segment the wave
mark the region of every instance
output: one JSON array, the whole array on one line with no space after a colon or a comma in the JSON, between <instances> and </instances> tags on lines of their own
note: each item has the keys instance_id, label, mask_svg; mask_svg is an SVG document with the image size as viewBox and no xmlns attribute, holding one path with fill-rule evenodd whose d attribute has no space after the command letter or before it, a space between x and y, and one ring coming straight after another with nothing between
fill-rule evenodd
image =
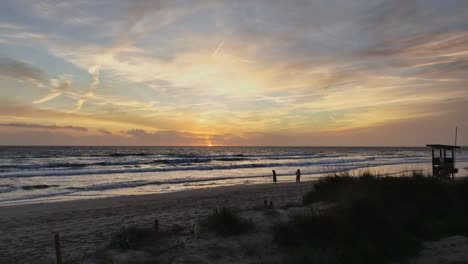
<instances>
[{"instance_id":1,"label":"wave","mask_svg":"<svg viewBox=\"0 0 468 264\"><path fill-rule=\"evenodd\" d=\"M218 181L248 179L253 179L270 178L269 174L265 175L234 176L224 176L204 178L178 178L166 180L152 181L139 180L113 183L108 183L79 187L68 187L60 190L59 192L42 194L36 197L43 198L60 195L96 191L103 191L117 189L134 188L155 185L177 185L181 184L184 185L196 183L203 183L203 185L215 185L217 180ZM336 171L353 170L368 167L368 164L363 163L345 164L339 164L333 167ZM24 190L39 189L43 189L55 187L61 187L58 185L40 185L22 186L20 187ZM319 167L316 170L303 173L303 176L320 175L328 172ZM404 164L404 163L393 161L395 162L384 162L373 164L371 166L377 166L397 164ZM287 176L294 177L294 175L279 173L278 176L281 177ZM31 199L31 196L27 196L24 200ZM413 160L413 161L406 163L418 163ZM7 202L10 200L3 200L2 202ZM191 169L182 169L186 171Z\"/></svg>"},{"instance_id":2,"label":"wave","mask_svg":"<svg viewBox=\"0 0 468 264\"><path fill-rule=\"evenodd\" d=\"M166 155L174 158L150 159L126 160L119 160L91 162L86 163L72 162L53 162L42 164L14 164L0 165L0 172L6 172L10 169L21 169L19 170L50 168L82 168L96 166L121 166L144 165L155 165L159 164L174 165L179 165L205 163L215 162L219 161L223 162L234 161L248 161L271 160L299 160L316 159L341 157L341 155L336 155L330 154L326 155L322 154L312 155L285 155L281 154L259 155L246 155L242 154L226 155L207 155L197 156L189 154L179 155ZM113 155L120 156L118 157L129 156L126 154L122 154L114 153ZM132 154L140 156L147 155L146 153ZM376 158L374 157L368 157L369 160Z\"/></svg>"},{"instance_id":3,"label":"wave","mask_svg":"<svg viewBox=\"0 0 468 264\"><path fill-rule=\"evenodd\" d=\"M91 164L79 163L48 163L44 164L37 164L7 165L0 165L0 169L32 169L51 168L80 168L85 167L90 165Z\"/></svg>"},{"instance_id":4,"label":"wave","mask_svg":"<svg viewBox=\"0 0 468 264\"><path fill-rule=\"evenodd\" d=\"M40 154L32 156L28 155L16 155L11 157L20 159L25 158L58 158L65 157L69 158L80 157L88 157L92 158L99 157L113 157L117 158L124 157L130 157L135 156L135 157L158 156L163 156L177 158L218 158L222 157L245 158L276 158L274 157L283 158L281 157L308 156L315 157L317 154L305 153L293 153L271 154L230 154L208 155L197 153L179 154L181 153L154 153L140 152L134 153L112 152L114 153L90 154L86 153L82 154L77 153L57 154ZM324 157L328 156L327 154L323 154ZM332 157L335 155L332 154L328 157Z\"/></svg>"},{"instance_id":5,"label":"wave","mask_svg":"<svg viewBox=\"0 0 468 264\"><path fill-rule=\"evenodd\" d=\"M0 193L6 193L11 192L16 190L17 188L11 185L0 185Z\"/></svg>"},{"instance_id":6,"label":"wave","mask_svg":"<svg viewBox=\"0 0 468 264\"><path fill-rule=\"evenodd\" d=\"M197 179L191 178L185 178L173 179L165 181L134 181L115 183L108 184L94 185L83 187L68 187L67 189L73 190L86 191L99 191L112 189L131 188L146 186L153 185L158 185L169 184L173 185L191 183L208 182L225 180L244 179L250 179L270 177L269 175L267 176L227 176L223 177L201 178Z\"/></svg>"},{"instance_id":7,"label":"wave","mask_svg":"<svg viewBox=\"0 0 468 264\"><path fill-rule=\"evenodd\" d=\"M29 185L21 186L21 189L25 190L29 190L44 189L57 187L61 187L58 185L49 185L43 184L40 184L36 185Z\"/></svg>"},{"instance_id":8,"label":"wave","mask_svg":"<svg viewBox=\"0 0 468 264\"><path fill-rule=\"evenodd\" d=\"M363 158L359 159L335 160L307 161L307 162L261 163L233 164L223 164L208 166L200 166L196 167L190 166L153 167L135 168L127 168L123 167L114 169L98 169L62 170L58 171L54 170L45 170L25 171L1 173L0 178L21 177L52 176L67 176L105 174L128 173L166 172L171 171L199 171L222 170L240 169L259 168L292 167L306 167L311 166L334 167L351 167L361 163L361 165L370 166L391 165L396 164L419 163L427 162L427 159L421 159L387 160L377 161L370 158Z\"/></svg>"},{"instance_id":9,"label":"wave","mask_svg":"<svg viewBox=\"0 0 468 264\"><path fill-rule=\"evenodd\" d=\"M248 178L252 179L257 178L263 178L267 176L244 176L240 177L234 176L227 176L225 177L218 177L198 179L174 179L167 181L131 181L125 182L113 183L94 185L83 187L69 187L65 188L53 193L48 193L28 195L23 196L9 199L0 200L0 204L5 203L17 201L24 201L34 199L47 198L57 196L66 195L70 195L78 193L96 191L101 191L117 189L132 188L154 185L173 184L171 185L177 184L198 183L211 182L223 180L236 179L243 179ZM53 185L35 185L38 186L48 186L53 187ZM54 187L58 187L57 185Z\"/></svg>"},{"instance_id":10,"label":"wave","mask_svg":"<svg viewBox=\"0 0 468 264\"><path fill-rule=\"evenodd\" d=\"M49 163L41 165L39 164L10 165L0 165L0 172L6 171L8 169L30 169L53 168L82 168L94 166L115 166L138 165L163 164L172 165L185 164L204 163L208 163L214 161L243 161L250 160L246 158L234 157L223 157L219 158L196 158L174 159L167 159L145 160L118 161L105 161L90 163Z\"/></svg>"},{"instance_id":11,"label":"wave","mask_svg":"<svg viewBox=\"0 0 468 264\"><path fill-rule=\"evenodd\" d=\"M68 168L79 168L88 166L88 164L80 163L49 163L44 166L44 167L51 168L59 168L63 167Z\"/></svg>"},{"instance_id":12,"label":"wave","mask_svg":"<svg viewBox=\"0 0 468 264\"><path fill-rule=\"evenodd\" d=\"M112 157L117 157L134 156L148 156L152 154L147 153L143 153L143 152L141 153L115 153L107 154L107 156Z\"/></svg>"},{"instance_id":13,"label":"wave","mask_svg":"<svg viewBox=\"0 0 468 264\"><path fill-rule=\"evenodd\" d=\"M70 190L64 190L66 191L61 191L53 193L30 194L19 197L10 198L4 199L0 199L0 205L7 205L20 204L25 201L33 201L37 202L38 200L36 199L47 198L47 202L54 201L48 198L59 196L68 195L74 193L74 191Z\"/></svg>"}]
</instances>

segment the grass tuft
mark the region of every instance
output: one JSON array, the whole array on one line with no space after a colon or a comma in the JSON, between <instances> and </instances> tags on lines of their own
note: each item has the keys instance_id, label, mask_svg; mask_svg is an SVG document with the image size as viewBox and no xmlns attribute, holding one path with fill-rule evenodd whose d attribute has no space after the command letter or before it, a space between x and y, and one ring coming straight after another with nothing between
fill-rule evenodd
<instances>
[{"instance_id":1,"label":"grass tuft","mask_svg":"<svg viewBox=\"0 0 468 264\"><path fill-rule=\"evenodd\" d=\"M256 228L252 220L245 219L238 215L238 213L226 207L216 209L209 215L201 221L201 226L203 230L211 231L224 236L243 234Z\"/></svg>"},{"instance_id":2,"label":"grass tuft","mask_svg":"<svg viewBox=\"0 0 468 264\"><path fill-rule=\"evenodd\" d=\"M120 231L115 233L112 237L109 247L112 248L125 250L130 249L138 249L146 245L147 245L156 240L157 236L156 232L150 228L145 228L132 226L132 227L125 228Z\"/></svg>"},{"instance_id":3,"label":"grass tuft","mask_svg":"<svg viewBox=\"0 0 468 264\"><path fill-rule=\"evenodd\" d=\"M151 228L147 228L134 226L124 228L118 232L114 233L109 244L109 248L116 249L126 250L131 249L140 249L146 246L148 246L163 238L166 238L177 234L183 231L184 229L183 227L176 225L171 227L164 230L159 230L157 231Z\"/></svg>"}]
</instances>

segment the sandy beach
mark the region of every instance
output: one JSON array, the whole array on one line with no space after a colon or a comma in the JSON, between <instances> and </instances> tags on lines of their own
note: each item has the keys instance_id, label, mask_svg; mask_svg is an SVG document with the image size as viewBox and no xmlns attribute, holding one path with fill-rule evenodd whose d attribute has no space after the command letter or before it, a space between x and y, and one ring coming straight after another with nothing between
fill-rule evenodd
<instances>
[{"instance_id":1,"label":"sandy beach","mask_svg":"<svg viewBox=\"0 0 468 264\"><path fill-rule=\"evenodd\" d=\"M170 193L136 196L128 196L100 199L4 207L0 211L0 257L0 263L55 263L53 237L55 233L60 233L62 240L83 241L82 243L63 242L63 257L66 262L79 260L82 256L91 253L109 241L111 234L127 226L152 226L155 219L158 219L162 227L177 224L183 226L190 226L217 206L227 206L238 209L243 210L263 205L263 199L272 200L278 206L300 202L303 194L312 187L312 182L304 182L299 184L295 183L262 184L254 185L242 185L192 190Z\"/></svg>"}]
</instances>

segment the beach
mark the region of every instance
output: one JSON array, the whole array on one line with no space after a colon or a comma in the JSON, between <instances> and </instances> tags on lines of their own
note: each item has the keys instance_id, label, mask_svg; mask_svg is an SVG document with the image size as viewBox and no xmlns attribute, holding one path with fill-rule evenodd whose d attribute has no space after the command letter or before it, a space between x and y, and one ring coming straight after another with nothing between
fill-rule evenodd
<instances>
[{"instance_id":1,"label":"beach","mask_svg":"<svg viewBox=\"0 0 468 264\"><path fill-rule=\"evenodd\" d=\"M427 148L278 148L266 147L244 148L219 148L119 147L88 147L79 149L63 147L6 147L0 149L5 155L1 158L0 185L0 263L55 263L54 235L59 233L64 263L81 263L84 257L108 246L113 234L129 227L152 228L157 219L162 230L178 226L187 231L217 208L226 207L235 210L249 219L256 219L261 234L269 236L258 242L259 233L223 245L228 250L239 247L239 243L272 243L270 227L278 219L286 220L296 210L311 210L301 205L303 196L318 178L338 172L349 171L351 175L362 175L369 172L378 175L400 176L402 172L419 171L424 174L430 171L430 154ZM466 176L468 171L468 152L460 151L457 165L460 169L458 176ZM204 249L198 248L197 243L219 244L219 240L204 239L191 243L184 251L196 254ZM264 200L273 202L274 212L280 218L270 217L269 213L254 211L264 206ZM294 171L300 167L302 173L302 184L294 183ZM271 169L278 171L278 183L272 183ZM278 252L261 252L262 256L280 257ZM283 206L298 205L292 210L282 210ZM242 259L234 259L231 263L244 263ZM205 258L205 263L217 263Z\"/></svg>"},{"instance_id":2,"label":"beach","mask_svg":"<svg viewBox=\"0 0 468 264\"><path fill-rule=\"evenodd\" d=\"M134 196L125 196L109 198L38 204L10 206L2 207L0 211L0 247L1 263L54 263L55 259L54 244L54 234L59 233L63 240L82 241L87 243L63 243L62 248L64 260L78 260L86 254L92 253L109 241L111 234L131 225L152 227L155 219L159 220L161 226L179 225L183 227L189 227L218 206L227 206L241 210L262 206L265 199L273 201L276 207L294 203L300 203L304 193L312 188L312 182L288 183L246 185L240 185L192 190L169 193Z\"/></svg>"}]
</instances>

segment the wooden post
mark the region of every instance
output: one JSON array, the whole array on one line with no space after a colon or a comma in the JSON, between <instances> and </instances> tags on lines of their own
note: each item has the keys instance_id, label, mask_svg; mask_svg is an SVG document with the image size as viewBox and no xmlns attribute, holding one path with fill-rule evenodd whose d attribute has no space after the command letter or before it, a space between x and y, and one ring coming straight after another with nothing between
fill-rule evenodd
<instances>
[{"instance_id":1,"label":"wooden post","mask_svg":"<svg viewBox=\"0 0 468 264\"><path fill-rule=\"evenodd\" d=\"M195 234L195 224L192 224L191 229L191 233L192 235Z\"/></svg>"},{"instance_id":2,"label":"wooden post","mask_svg":"<svg viewBox=\"0 0 468 264\"><path fill-rule=\"evenodd\" d=\"M154 231L157 232L159 228L159 223L158 219L155 219L154 222Z\"/></svg>"},{"instance_id":3,"label":"wooden post","mask_svg":"<svg viewBox=\"0 0 468 264\"><path fill-rule=\"evenodd\" d=\"M60 239L59 233L58 233L54 235L55 243L56 259L57 264L62 264L61 248Z\"/></svg>"},{"instance_id":4,"label":"wooden post","mask_svg":"<svg viewBox=\"0 0 468 264\"><path fill-rule=\"evenodd\" d=\"M455 136L454 148L452 150L453 166L455 169L456 165L456 149L455 149L457 146L458 129L458 127L456 127Z\"/></svg>"}]
</instances>

